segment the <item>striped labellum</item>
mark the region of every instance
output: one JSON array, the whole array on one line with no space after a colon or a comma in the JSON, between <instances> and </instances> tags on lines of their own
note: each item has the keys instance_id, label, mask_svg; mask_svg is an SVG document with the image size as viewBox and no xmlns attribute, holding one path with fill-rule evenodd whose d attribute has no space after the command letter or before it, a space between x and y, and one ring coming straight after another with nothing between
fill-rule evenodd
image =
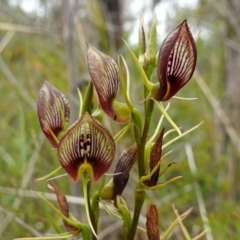
<instances>
[{"instance_id":1,"label":"striped labellum","mask_svg":"<svg viewBox=\"0 0 240 240\"><path fill-rule=\"evenodd\" d=\"M114 158L116 149L115 148L115 143L111 135L107 129L98 121L94 118L87 112L85 112L80 119L75 122L67 131L61 139L58 149L58 158L61 165L74 181L78 181L80 172L81 166L86 165L90 167L93 180L97 181L110 167Z\"/></svg>"}]
</instances>

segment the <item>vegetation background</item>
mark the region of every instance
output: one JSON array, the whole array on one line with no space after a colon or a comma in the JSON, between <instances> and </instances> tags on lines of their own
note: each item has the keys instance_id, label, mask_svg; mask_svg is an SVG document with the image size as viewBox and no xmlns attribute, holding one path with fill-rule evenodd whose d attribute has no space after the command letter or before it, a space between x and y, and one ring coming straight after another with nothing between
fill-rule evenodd
<instances>
[{"instance_id":1,"label":"vegetation background","mask_svg":"<svg viewBox=\"0 0 240 240\"><path fill-rule=\"evenodd\" d=\"M19 237L42 236L49 233L60 233L65 231L60 218L45 204L32 193L30 189L48 194L44 195L55 204L55 197L47 187L47 183L35 181L39 177L44 176L58 166L57 156L41 133L36 113L36 103L38 92L45 78L67 95L71 102L71 123L78 117L78 107L77 86L83 91L89 78L85 59L86 41L116 59L118 54L124 55L131 71L132 86L132 98L136 104L143 98L137 93L141 92L142 83L138 72L122 41L122 37L128 41L137 52L137 30L139 17L142 12L147 27L156 13L158 20L159 47L166 34L186 18L197 40L198 58L197 67L194 77L177 95L184 97L198 97L195 101L172 99L169 113L173 120L186 131L203 120L201 127L169 148L174 150L164 164L175 161L181 164L172 166L163 180L179 175L184 178L153 192L149 192L147 203L152 202L158 206L161 232L175 219L172 207L173 202L180 213L193 206L193 211L184 222L192 237L208 227L209 231L202 239L218 239L240 239L240 173L240 13L240 1L236 0L209 1L205 0L186 1L168 0L135 1L125 0L81 0L58 1L48 0L0 0L0 9L0 163L0 239L7 240ZM85 220L81 205L81 190L78 184L73 184L67 176L56 180L56 184L66 194L75 197L69 198L71 212L80 219ZM121 239L121 224L110 217L103 210L100 229L100 239ZM124 198L131 204L137 174L132 170L130 181L124 192ZM177 226L169 239L184 239L180 230ZM113 125L107 118L105 120L112 132L116 132L120 126ZM160 117L156 110L152 127L152 132ZM144 226L146 209L143 209L140 225ZM145 234L138 233L137 239L146 239ZM125 147L126 141L118 147L119 151Z\"/></svg>"}]
</instances>

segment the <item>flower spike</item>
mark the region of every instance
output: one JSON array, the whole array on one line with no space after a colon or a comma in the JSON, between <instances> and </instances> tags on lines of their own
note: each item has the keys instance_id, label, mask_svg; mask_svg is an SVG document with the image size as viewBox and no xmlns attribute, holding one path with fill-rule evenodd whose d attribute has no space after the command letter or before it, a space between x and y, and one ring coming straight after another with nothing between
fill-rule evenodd
<instances>
[{"instance_id":1,"label":"flower spike","mask_svg":"<svg viewBox=\"0 0 240 240\"><path fill-rule=\"evenodd\" d=\"M156 100L160 101L164 101L168 100L172 97L189 81L193 74L196 64L197 56L196 45L191 33L187 24L187 20L184 20L181 24L176 27L165 39L159 52L157 67L157 73L160 85L158 84L155 85L152 91L152 95Z\"/></svg>"},{"instance_id":2,"label":"flower spike","mask_svg":"<svg viewBox=\"0 0 240 240\"><path fill-rule=\"evenodd\" d=\"M107 115L115 121L121 123L127 122L130 116L130 112L127 105L123 103L118 102L115 100L119 87L120 80L119 79L119 74L118 70L117 65L114 60L105 54L101 52L89 44L87 44L88 49L87 54L87 58L89 73L98 96L99 101L102 108Z\"/></svg>"},{"instance_id":3,"label":"flower spike","mask_svg":"<svg viewBox=\"0 0 240 240\"><path fill-rule=\"evenodd\" d=\"M52 85L49 82L45 81L39 93L37 104L37 110L39 122L42 130L44 134L49 140L53 147L57 148L60 136L60 134L64 131L66 127L66 123L68 123L70 115L70 109L68 101L64 95L56 88Z\"/></svg>"},{"instance_id":4,"label":"flower spike","mask_svg":"<svg viewBox=\"0 0 240 240\"><path fill-rule=\"evenodd\" d=\"M96 181L108 170L111 165L115 155L115 144L113 139L111 135L107 129L97 120L91 116L88 112L85 112L80 119L75 122L67 131L63 136L60 141L59 146L57 151L60 164L71 177L75 182L79 180L79 175L83 174L87 174L91 177Z\"/></svg>"}]
</instances>

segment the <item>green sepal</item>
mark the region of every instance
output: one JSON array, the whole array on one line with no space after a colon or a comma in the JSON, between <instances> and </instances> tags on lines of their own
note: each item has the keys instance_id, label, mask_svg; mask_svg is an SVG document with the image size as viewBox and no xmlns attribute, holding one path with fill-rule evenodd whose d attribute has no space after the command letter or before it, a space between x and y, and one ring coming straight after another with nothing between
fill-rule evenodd
<instances>
[{"instance_id":1,"label":"green sepal","mask_svg":"<svg viewBox=\"0 0 240 240\"><path fill-rule=\"evenodd\" d=\"M125 101L129 109L129 112L132 112L133 108L130 98L130 92L129 94L130 88L130 76L129 72L125 59L124 60L123 56L119 56L118 61L119 77L121 85L124 95ZM126 75L124 78L124 72ZM126 82L125 84L125 79L126 77ZM124 68L124 69L121 68L125 67Z\"/></svg>"},{"instance_id":2,"label":"green sepal","mask_svg":"<svg viewBox=\"0 0 240 240\"><path fill-rule=\"evenodd\" d=\"M148 172L150 166L149 162L151 149L152 149L152 144L146 144L145 149L144 155L145 165L145 171Z\"/></svg>"},{"instance_id":3,"label":"green sepal","mask_svg":"<svg viewBox=\"0 0 240 240\"><path fill-rule=\"evenodd\" d=\"M124 230L126 231L125 234L126 236L130 230L132 221L131 219L131 215L126 203L122 197L117 195L115 204L118 209L118 211L121 216L124 223Z\"/></svg>"},{"instance_id":4,"label":"green sepal","mask_svg":"<svg viewBox=\"0 0 240 240\"><path fill-rule=\"evenodd\" d=\"M201 126L203 122L201 122L195 126L187 131L176 137L167 142L168 143L163 144L162 149L163 149L170 145L174 142L180 139L196 129Z\"/></svg>"},{"instance_id":5,"label":"green sepal","mask_svg":"<svg viewBox=\"0 0 240 240\"><path fill-rule=\"evenodd\" d=\"M50 207L65 221L69 224L79 229L79 231L80 231L83 225L83 223L74 221L67 217L56 207L49 201L45 198L39 194L33 191L32 191L35 195L41 199Z\"/></svg>"},{"instance_id":6,"label":"green sepal","mask_svg":"<svg viewBox=\"0 0 240 240\"><path fill-rule=\"evenodd\" d=\"M100 192L99 194L100 194L101 199L106 200L113 200L114 198L114 190L113 179L111 179L103 188Z\"/></svg>"},{"instance_id":7,"label":"green sepal","mask_svg":"<svg viewBox=\"0 0 240 240\"><path fill-rule=\"evenodd\" d=\"M54 239L58 240L62 239L66 240L65 239L73 237L73 234L65 233L63 234L59 234L50 236L42 237L44 236L40 237L29 237L17 238L12 239L14 240L56 240ZM82 239L85 240L85 238Z\"/></svg>"},{"instance_id":8,"label":"green sepal","mask_svg":"<svg viewBox=\"0 0 240 240\"><path fill-rule=\"evenodd\" d=\"M166 185L179 179L183 177L182 176L178 176L173 178L172 178L169 180L162 183L159 183L153 186L150 186L150 187L146 185L143 183L144 189L149 190L155 190L161 187L166 186Z\"/></svg>"},{"instance_id":9,"label":"green sepal","mask_svg":"<svg viewBox=\"0 0 240 240\"><path fill-rule=\"evenodd\" d=\"M164 108L162 102L159 102L153 98L151 99L154 101L158 108L164 116L166 119L177 132L180 136L182 134L180 129L179 128L174 122L168 114L166 110Z\"/></svg>"},{"instance_id":10,"label":"green sepal","mask_svg":"<svg viewBox=\"0 0 240 240\"><path fill-rule=\"evenodd\" d=\"M128 121L129 121L130 113L130 111L128 105L125 103L119 102L115 100L117 99L113 99L112 104L112 109L114 113L116 113L115 115L115 119L113 120L117 120L116 118L122 119L121 120L121 122L124 123Z\"/></svg>"},{"instance_id":11,"label":"green sepal","mask_svg":"<svg viewBox=\"0 0 240 240\"><path fill-rule=\"evenodd\" d=\"M168 239L170 234L172 233L174 229L179 223L179 219L180 217L181 221L185 219L190 214L192 210L192 208L190 208L174 220L171 224L165 231L162 235L161 238L161 240L166 240Z\"/></svg>"},{"instance_id":12,"label":"green sepal","mask_svg":"<svg viewBox=\"0 0 240 240\"><path fill-rule=\"evenodd\" d=\"M83 226L82 227L82 239L85 240L91 240L91 238L90 229L85 225Z\"/></svg>"},{"instance_id":13,"label":"green sepal","mask_svg":"<svg viewBox=\"0 0 240 240\"><path fill-rule=\"evenodd\" d=\"M130 128L132 124L132 119L130 119L127 124L127 125L122 128L114 137L115 144L118 143L119 140L127 133Z\"/></svg>"},{"instance_id":14,"label":"green sepal","mask_svg":"<svg viewBox=\"0 0 240 240\"><path fill-rule=\"evenodd\" d=\"M143 182L151 179L151 178L155 173L155 172L159 170L159 166L160 166L164 158L170 154L172 152L169 152L167 153L161 157L156 165L148 175L144 176L142 176L139 180L140 184L141 183L145 186L147 186L143 184L145 183Z\"/></svg>"},{"instance_id":15,"label":"green sepal","mask_svg":"<svg viewBox=\"0 0 240 240\"><path fill-rule=\"evenodd\" d=\"M56 173L62 169L62 167L60 166L48 174L44 176L37 179L37 181L42 181L48 179Z\"/></svg>"}]
</instances>

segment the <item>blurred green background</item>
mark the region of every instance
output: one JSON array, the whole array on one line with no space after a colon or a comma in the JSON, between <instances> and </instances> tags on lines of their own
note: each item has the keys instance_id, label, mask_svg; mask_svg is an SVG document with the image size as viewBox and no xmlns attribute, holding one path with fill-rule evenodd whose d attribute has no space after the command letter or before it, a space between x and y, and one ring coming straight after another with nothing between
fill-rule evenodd
<instances>
[{"instance_id":1,"label":"blurred green background","mask_svg":"<svg viewBox=\"0 0 240 240\"><path fill-rule=\"evenodd\" d=\"M192 212L184 222L192 238L207 228L209 232L201 239L233 239L240 239L240 174L240 80L240 1L236 0L196 0L192 1L162 0L137 1L123 0L71 0L67 1L39 0L0 0L0 7L0 170L0 239L9 240L18 237L42 236L49 234L65 232L61 219L42 201L36 197L30 189L49 194L45 196L56 204L55 198L45 181L39 182L36 179L47 174L59 166L55 152L40 131L36 111L37 95L45 78L67 95L71 103L71 123L78 117L78 103L77 88L84 89L89 78L85 59L86 49L85 42L89 42L100 50L110 55L116 60L119 53L125 57L131 73L131 88L133 102L138 105L142 98L142 84L140 76L122 40L123 37L137 53L138 26L140 13L144 18L147 27L156 13L158 21L158 45L159 49L166 34L186 18L197 42L198 56L197 66L194 77L177 95L183 97L197 97L194 101L172 99L169 113L173 120L185 131L202 121L204 123L197 130L169 147L165 151L174 150L164 164L174 161L179 162L181 166L173 165L160 182L181 174L183 178L158 190L149 193L146 203L151 202L157 205L159 211L160 225L162 233L175 218L172 208L173 202L180 214L193 206ZM71 212L83 221L85 213L81 206L82 195L79 184L73 184L67 176L56 180L58 186L66 195L78 197L69 199ZM99 229L101 239L122 239L120 224L103 211ZM132 195L137 177L136 171L132 171L130 179L123 195L131 207ZM176 227L169 239L184 240L180 227ZM155 110L151 130L152 134L159 119L159 112ZM110 129L114 134L120 127L105 118L106 124L111 124ZM129 141L121 141L118 147L119 151L123 150ZM139 225L144 226L146 207ZM137 239L146 239L145 234L138 233ZM165 126L169 128L168 124L164 122Z\"/></svg>"}]
</instances>

